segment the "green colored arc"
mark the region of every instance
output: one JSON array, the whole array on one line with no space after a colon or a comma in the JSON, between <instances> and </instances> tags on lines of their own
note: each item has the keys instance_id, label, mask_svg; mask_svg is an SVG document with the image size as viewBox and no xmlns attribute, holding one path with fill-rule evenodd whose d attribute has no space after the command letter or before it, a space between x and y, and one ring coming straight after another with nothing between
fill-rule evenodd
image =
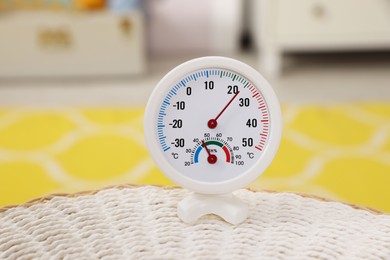
<instances>
[{"instance_id":1,"label":"green colored arc","mask_svg":"<svg viewBox=\"0 0 390 260\"><path fill-rule=\"evenodd\" d=\"M207 145L216 145L222 147L225 145L217 141L208 141L204 143Z\"/></svg>"}]
</instances>

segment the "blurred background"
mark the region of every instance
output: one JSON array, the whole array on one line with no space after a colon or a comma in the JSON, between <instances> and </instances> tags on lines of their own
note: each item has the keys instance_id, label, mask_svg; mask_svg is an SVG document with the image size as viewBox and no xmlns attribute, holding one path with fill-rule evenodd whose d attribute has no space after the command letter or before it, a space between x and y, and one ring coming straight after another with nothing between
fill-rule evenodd
<instances>
[{"instance_id":1,"label":"blurred background","mask_svg":"<svg viewBox=\"0 0 390 260\"><path fill-rule=\"evenodd\" d=\"M310 193L336 200L373 207L390 213L390 0L107 0L0 0L0 206L21 203L49 193L72 192L99 188L119 183L172 184L156 167L147 152L143 137L143 111L149 95L159 79L175 66L189 59L207 55L223 55L241 60L256 68L271 82L282 104L284 128L281 146L273 163L251 187L264 189Z\"/></svg>"}]
</instances>

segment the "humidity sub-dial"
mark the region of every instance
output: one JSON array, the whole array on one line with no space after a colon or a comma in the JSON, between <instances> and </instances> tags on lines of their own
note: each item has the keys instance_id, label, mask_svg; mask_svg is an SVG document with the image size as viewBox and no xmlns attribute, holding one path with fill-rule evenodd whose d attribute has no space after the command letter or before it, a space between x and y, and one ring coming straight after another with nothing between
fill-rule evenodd
<instances>
[{"instance_id":1,"label":"humidity sub-dial","mask_svg":"<svg viewBox=\"0 0 390 260\"><path fill-rule=\"evenodd\" d=\"M219 138L208 138L201 140L197 143L192 152L191 157L191 164L210 164L229 163L234 164L234 156L233 151L227 142Z\"/></svg>"}]
</instances>

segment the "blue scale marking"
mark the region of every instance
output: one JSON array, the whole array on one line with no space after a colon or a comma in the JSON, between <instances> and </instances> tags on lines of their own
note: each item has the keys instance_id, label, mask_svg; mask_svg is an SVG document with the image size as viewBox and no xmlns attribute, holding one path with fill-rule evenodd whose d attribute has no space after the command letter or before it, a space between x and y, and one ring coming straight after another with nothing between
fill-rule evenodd
<instances>
[{"instance_id":1,"label":"blue scale marking","mask_svg":"<svg viewBox=\"0 0 390 260\"><path fill-rule=\"evenodd\" d=\"M185 85L184 81L181 81L182 85L185 86Z\"/></svg>"},{"instance_id":2,"label":"blue scale marking","mask_svg":"<svg viewBox=\"0 0 390 260\"><path fill-rule=\"evenodd\" d=\"M166 98L163 100L163 104L161 106L158 116L158 134L159 140L164 152L170 149L171 148L167 146L165 140L166 136L164 136L163 129L165 126L163 123L164 116L167 115L164 113L168 105L170 105L169 101L170 99L171 98ZM169 97L169 94L168 95Z\"/></svg>"},{"instance_id":3,"label":"blue scale marking","mask_svg":"<svg viewBox=\"0 0 390 260\"><path fill-rule=\"evenodd\" d=\"M209 77L209 74L207 70L206 73L206 77Z\"/></svg>"},{"instance_id":4,"label":"blue scale marking","mask_svg":"<svg viewBox=\"0 0 390 260\"><path fill-rule=\"evenodd\" d=\"M201 150L202 150L202 146L199 146L196 151L194 156L195 160L195 161L193 162L198 163L198 156Z\"/></svg>"}]
</instances>

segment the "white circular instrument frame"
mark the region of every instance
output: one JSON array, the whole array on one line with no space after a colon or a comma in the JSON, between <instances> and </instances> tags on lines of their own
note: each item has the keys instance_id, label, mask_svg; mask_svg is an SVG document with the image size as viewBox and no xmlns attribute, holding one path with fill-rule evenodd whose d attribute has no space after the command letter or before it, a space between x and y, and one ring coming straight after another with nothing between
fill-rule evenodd
<instances>
[{"instance_id":1,"label":"white circular instrument frame","mask_svg":"<svg viewBox=\"0 0 390 260\"><path fill-rule=\"evenodd\" d=\"M165 175L175 183L194 192L204 194L225 194L246 186L260 176L272 161L279 147L282 133L282 119L279 101L272 87L262 75L250 66L242 62L230 58L213 56L194 59L186 62L174 68L163 77L156 86L149 99L146 108L144 118L144 127L145 139L148 150L152 158L156 164ZM194 71L209 68L218 68L232 71L243 76L251 82L259 91L263 97L267 105L270 119L270 131L267 145L265 146L262 154L259 159L255 162L251 168L231 179L220 182L203 182L192 179L184 175L176 169L169 163L164 155L158 140L157 127L158 113L162 102L167 93L175 86L180 79Z\"/></svg>"}]
</instances>

